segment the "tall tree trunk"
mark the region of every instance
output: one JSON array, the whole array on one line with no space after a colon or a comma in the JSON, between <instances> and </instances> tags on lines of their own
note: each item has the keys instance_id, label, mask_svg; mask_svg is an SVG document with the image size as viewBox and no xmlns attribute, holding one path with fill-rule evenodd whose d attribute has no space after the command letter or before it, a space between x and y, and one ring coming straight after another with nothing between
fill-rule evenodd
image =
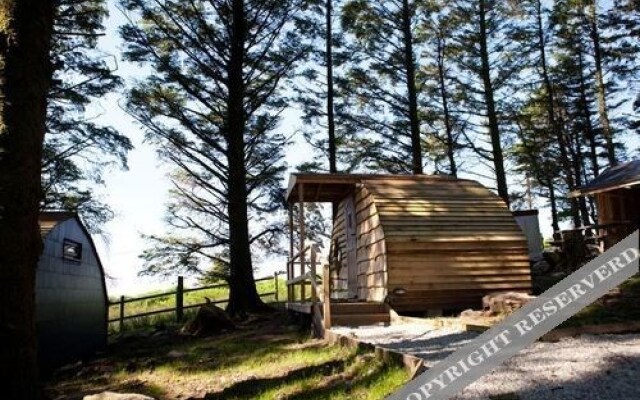
<instances>
[{"instance_id":1,"label":"tall tree trunk","mask_svg":"<svg viewBox=\"0 0 640 400\"><path fill-rule=\"evenodd\" d=\"M40 175L46 113L46 100L51 77L49 53L54 11L53 2L45 0L28 0L12 1L8 0L0 3L0 114L0 375L3 379L3 398L14 399L36 399L38 392L35 324L35 272L42 245L38 224L39 206L42 195Z\"/></svg>"},{"instance_id":2,"label":"tall tree trunk","mask_svg":"<svg viewBox=\"0 0 640 400\"><path fill-rule=\"evenodd\" d=\"M249 238L245 154L245 138L246 116L244 106L246 91L243 76L243 69L245 61L245 45L247 36L245 8L243 0L233 0L232 7L233 21L230 57L228 65L228 114L226 123L228 127L227 138L227 155L229 172L228 195L229 230L230 248L230 292L227 310L230 315L243 316L248 312L262 311L266 307L258 295L254 280Z\"/></svg>"},{"instance_id":3,"label":"tall tree trunk","mask_svg":"<svg viewBox=\"0 0 640 400\"><path fill-rule=\"evenodd\" d=\"M606 90L604 80L602 62L602 52L600 44L600 37L598 27L598 20L596 0L590 0L589 8L590 34L594 48L594 55L596 84L600 122L605 140L608 159L611 166L617 165L617 158L615 153L615 149L613 141L613 134L609 119L606 101Z\"/></svg>"},{"instance_id":4,"label":"tall tree trunk","mask_svg":"<svg viewBox=\"0 0 640 400\"><path fill-rule=\"evenodd\" d=\"M580 139L578 134L574 134L573 141L571 147L571 156L573 168L575 175L574 180L576 187L582 186L582 171L584 164L584 158L582 154ZM582 226L586 226L590 225L589 215L586 203L585 197L580 197L576 199L577 205Z\"/></svg>"},{"instance_id":5,"label":"tall tree trunk","mask_svg":"<svg viewBox=\"0 0 640 400\"><path fill-rule=\"evenodd\" d=\"M492 154L496 177L498 195L508 204L510 203L504 165L504 160L494 96L493 85L491 79L491 73L487 41L488 37L486 23L486 11L485 0L478 0L479 6L479 14L480 24L479 28L480 36L481 76L483 81L484 91L484 96L487 110L488 124L492 147Z\"/></svg>"},{"instance_id":6,"label":"tall tree trunk","mask_svg":"<svg viewBox=\"0 0 640 400\"><path fill-rule=\"evenodd\" d=\"M595 134L591 121L591 114L588 103L586 91L586 84L584 74L584 66L582 52L579 53L579 64L580 74L579 78L580 84L580 94L579 92L580 100L580 111L584 120L584 127L586 136L589 143L590 152L589 155L593 173L595 177L599 176L599 165L597 151L597 146Z\"/></svg>"},{"instance_id":7,"label":"tall tree trunk","mask_svg":"<svg viewBox=\"0 0 640 400\"><path fill-rule=\"evenodd\" d=\"M572 152L571 147L571 137L565 137L565 129L566 125L564 121L567 116L560 111L556 114L558 127L562 127L560 131L557 135L559 146L564 161L566 156L566 166L563 162L564 181L567 183L568 191L573 191L576 187L575 183L573 165L571 156ZM570 198L569 200L571 216L574 226L581 226L578 202L576 198Z\"/></svg>"},{"instance_id":8,"label":"tall tree trunk","mask_svg":"<svg viewBox=\"0 0 640 400\"><path fill-rule=\"evenodd\" d=\"M565 171L570 171L570 165L567 150L567 146L564 138L562 126L558 123L558 119L556 115L554 88L550 78L546 56L546 42L544 36L544 29L542 17L542 5L540 0L537 0L536 5L537 32L538 38L538 48L540 53L541 67L541 72L545 89L545 101L547 109L547 114L549 126L555 134L559 147L561 159L561 163ZM570 190L574 190L574 185L571 178L567 179Z\"/></svg>"},{"instance_id":9,"label":"tall tree trunk","mask_svg":"<svg viewBox=\"0 0 640 400\"><path fill-rule=\"evenodd\" d=\"M411 27L411 9L408 0L403 0L402 19L402 25L404 48L404 58L406 74L406 80L409 105L409 116L411 139L412 161L412 170L413 174L423 174L422 150L420 134L420 126L418 114L417 93L415 74L415 62L413 48L413 39Z\"/></svg>"},{"instance_id":10,"label":"tall tree trunk","mask_svg":"<svg viewBox=\"0 0 640 400\"><path fill-rule=\"evenodd\" d=\"M554 177L550 176L548 178L548 183L547 187L549 192L549 200L551 209L552 223L552 228L554 233L560 231L559 224L559 220L557 206L557 201L555 193L554 181Z\"/></svg>"},{"instance_id":11,"label":"tall tree trunk","mask_svg":"<svg viewBox=\"0 0 640 400\"><path fill-rule=\"evenodd\" d=\"M326 57L325 61L326 65L327 83L327 119L328 129L329 173L337 173L337 151L335 131L334 90L333 61L333 31L332 26L333 8L332 4L333 0L326 0L326 33ZM332 205L332 218L335 219L338 213L338 204L334 202Z\"/></svg>"},{"instance_id":12,"label":"tall tree trunk","mask_svg":"<svg viewBox=\"0 0 640 400\"><path fill-rule=\"evenodd\" d=\"M548 122L550 127L554 132L560 153L560 162L565 173L565 180L570 191L574 190L576 186L573 174L572 163L569 156L568 145L567 140L565 140L564 128L556 111L555 104L555 94L553 85L550 78L546 56L546 43L544 35L544 28L542 14L542 4L540 0L536 0L536 15L538 43L538 48L540 55L541 65L541 72L546 93L545 100L547 111ZM570 199L573 220L574 224L579 224L580 219L578 212L579 207L576 199Z\"/></svg>"},{"instance_id":13,"label":"tall tree trunk","mask_svg":"<svg viewBox=\"0 0 640 400\"><path fill-rule=\"evenodd\" d=\"M567 145L564 137L563 128L556 113L555 102L555 92L550 77L546 55L546 42L544 34L544 28L542 12L542 4L541 0L536 0L536 25L538 40L538 48L540 55L540 62L541 72L545 89L545 101L547 110L548 124L553 131L557 140L560 153L560 162L565 172L565 179L570 190L574 190L575 184L571 172L571 166L567 150ZM555 188L553 182L553 177L549 177L549 183L548 187L552 212L552 226L555 232L559 231L559 221L556 200ZM572 210L576 208L575 199L571 199L571 203Z\"/></svg>"},{"instance_id":14,"label":"tall tree trunk","mask_svg":"<svg viewBox=\"0 0 640 400\"><path fill-rule=\"evenodd\" d=\"M326 50L327 86L327 111L328 133L329 163L329 173L337 173L337 156L335 130L334 103L333 60L332 14L332 0L326 0Z\"/></svg>"},{"instance_id":15,"label":"tall tree trunk","mask_svg":"<svg viewBox=\"0 0 640 400\"><path fill-rule=\"evenodd\" d=\"M445 55L445 42L446 38L440 35L437 39L438 46L437 53L438 77L440 93L443 109L443 114L445 126L447 144L447 154L449 161L451 175L457 178L457 165L455 159L455 143L448 105L448 99L446 87L445 66L444 67Z\"/></svg>"},{"instance_id":16,"label":"tall tree trunk","mask_svg":"<svg viewBox=\"0 0 640 400\"><path fill-rule=\"evenodd\" d=\"M541 0L536 0L536 7L537 32L538 40L538 49L540 54L541 72L546 93L545 98L549 123L550 128L557 132L559 131L559 127L557 126L557 122L555 110L554 89L548 71L548 65L546 59L546 43L544 35L544 28L542 14L542 7Z\"/></svg>"}]
</instances>

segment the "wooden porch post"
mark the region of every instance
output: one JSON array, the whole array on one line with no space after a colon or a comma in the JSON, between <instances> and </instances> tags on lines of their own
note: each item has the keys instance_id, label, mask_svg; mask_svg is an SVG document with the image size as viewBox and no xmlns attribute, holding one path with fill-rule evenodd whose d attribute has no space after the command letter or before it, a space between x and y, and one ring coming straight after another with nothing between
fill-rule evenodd
<instances>
[{"instance_id":1,"label":"wooden porch post","mask_svg":"<svg viewBox=\"0 0 640 400\"><path fill-rule=\"evenodd\" d=\"M330 298L331 294L330 289L330 264L325 264L323 268L323 278L322 282L323 284L323 309L324 329L331 329L331 321Z\"/></svg>"},{"instance_id":2,"label":"wooden porch post","mask_svg":"<svg viewBox=\"0 0 640 400\"><path fill-rule=\"evenodd\" d=\"M315 304L318 300L318 294L316 288L316 278L317 274L316 269L316 259L317 257L315 244L312 244L310 251L310 269L312 285L311 290L311 301Z\"/></svg>"},{"instance_id":3,"label":"wooden porch post","mask_svg":"<svg viewBox=\"0 0 640 400\"><path fill-rule=\"evenodd\" d=\"M304 212L305 214L304 203L304 184L301 183L299 186L299 192L298 190L299 198L299 238L300 244L300 268L301 276L305 274L305 256L304 252L305 246L305 219ZM304 302L306 295L306 284L303 280L301 283L301 301Z\"/></svg>"},{"instance_id":4,"label":"wooden porch post","mask_svg":"<svg viewBox=\"0 0 640 400\"><path fill-rule=\"evenodd\" d=\"M293 206L290 202L288 211L289 217L289 256L287 260L287 281L293 279L293 263L292 259L294 254L294 239L293 212ZM291 285L287 285L287 294L289 303L294 301L294 289Z\"/></svg>"}]
</instances>

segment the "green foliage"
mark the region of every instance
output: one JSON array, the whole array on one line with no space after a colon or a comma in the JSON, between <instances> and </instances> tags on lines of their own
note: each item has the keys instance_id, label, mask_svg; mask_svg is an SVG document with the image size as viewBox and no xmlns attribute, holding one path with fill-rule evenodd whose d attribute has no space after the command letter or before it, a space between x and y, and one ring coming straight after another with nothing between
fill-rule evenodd
<instances>
[{"instance_id":1,"label":"green foliage","mask_svg":"<svg viewBox=\"0 0 640 400\"><path fill-rule=\"evenodd\" d=\"M422 63L422 39L417 33L419 25L424 24L430 10L426 1L382 2L362 0L345 1L340 19L343 31L350 36L345 48L350 54L349 64L343 77L336 82L346 100L346 104L349 108L349 129L359 133L352 143L360 151L356 157L359 163L372 170L399 173L416 172L414 163L421 163L415 156L415 151L421 158L424 148L419 133L422 123L417 109L425 103L422 94L424 83L417 78L416 67ZM414 138L413 133L417 129L418 138Z\"/></svg>"},{"instance_id":2,"label":"green foliage","mask_svg":"<svg viewBox=\"0 0 640 400\"><path fill-rule=\"evenodd\" d=\"M95 121L96 113L91 107L95 101L121 87L122 81L115 73L117 66L116 57L102 52L98 49L98 39L104 32L103 20L107 17L106 0L90 0L84 1L60 0L54 30L52 49L53 80L49 93L47 120L47 131L43 154L43 166L44 208L78 211L93 232L100 231L100 226L113 216L108 206L97 199L92 189L94 185L102 183L102 176L106 169L116 166L126 168L127 152L132 149L131 141L112 127L101 125Z\"/></svg>"}]
</instances>

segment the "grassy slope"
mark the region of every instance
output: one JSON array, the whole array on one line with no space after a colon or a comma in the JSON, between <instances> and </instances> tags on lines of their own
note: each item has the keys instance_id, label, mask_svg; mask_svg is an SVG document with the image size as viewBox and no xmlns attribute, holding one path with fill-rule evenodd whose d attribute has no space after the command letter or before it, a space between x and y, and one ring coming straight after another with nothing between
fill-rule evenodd
<instances>
[{"instance_id":1,"label":"grassy slope","mask_svg":"<svg viewBox=\"0 0 640 400\"><path fill-rule=\"evenodd\" d=\"M60 375L48 384L47 391L50 397L64 399L106 390L144 393L159 399L195 398L222 399L381 399L408 380L408 374L403 368L383 365L370 354L358 354L355 350L327 344L318 340L313 340L300 333L295 326L286 325L286 316L278 314L271 318L242 325L240 330L209 338L195 339L172 335L126 340L113 345L101 359L88 363L80 370L72 370Z\"/></svg>"},{"instance_id":2,"label":"grassy slope","mask_svg":"<svg viewBox=\"0 0 640 400\"><path fill-rule=\"evenodd\" d=\"M125 315L133 315L158 310L175 308L175 295L168 295L166 296L152 299L133 302L125 304ZM228 299L228 288L216 288L199 291L184 293L184 305L186 306L205 302L205 298L209 298L213 301ZM143 329L147 327L154 327L160 325L166 325L172 322L175 318L175 314L171 312L170 313L160 314L144 318L139 318L126 320L125 328L128 330L135 329ZM259 282L256 285L259 293L271 293L275 292L275 283L273 279ZM278 284L279 300L286 299L287 294L286 287L286 281L280 277ZM119 305L109 306L109 319L114 319L119 317ZM262 297L265 302L271 302L275 301L275 296L271 295ZM110 333L116 333L118 322L110 324ZM157 291L140 295L135 297L142 297L161 293L165 291ZM194 313L196 310L186 311L187 317ZM222 303L217 306L224 308L227 303ZM118 301L119 299L112 298L111 301Z\"/></svg>"},{"instance_id":3,"label":"grassy slope","mask_svg":"<svg viewBox=\"0 0 640 400\"><path fill-rule=\"evenodd\" d=\"M602 324L633 321L640 321L640 309L639 305L640 297L640 276L636 275L619 286L620 294L606 301L598 301L588 306L561 325L562 328L588 325L593 324Z\"/></svg>"}]
</instances>

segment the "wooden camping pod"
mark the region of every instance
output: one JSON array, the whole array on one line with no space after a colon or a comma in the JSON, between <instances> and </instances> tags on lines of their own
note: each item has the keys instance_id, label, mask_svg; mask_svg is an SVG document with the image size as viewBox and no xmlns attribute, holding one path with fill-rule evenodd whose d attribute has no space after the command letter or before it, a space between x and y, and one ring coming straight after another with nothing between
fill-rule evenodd
<instances>
[{"instance_id":1,"label":"wooden camping pod","mask_svg":"<svg viewBox=\"0 0 640 400\"><path fill-rule=\"evenodd\" d=\"M332 242L338 255L338 263L332 274L332 286L338 293L334 297L355 297L358 301L387 302L397 311L425 311L433 309L459 309L469 307L480 307L482 296L494 291L530 291L531 285L527 241L505 203L497 196L477 182L446 177L404 176L375 176L371 179L361 175L339 201L333 227ZM354 288L350 290L349 271L357 276L350 281ZM355 261L350 261L349 253L355 251ZM348 244L350 239L355 242L355 246Z\"/></svg>"}]
</instances>

